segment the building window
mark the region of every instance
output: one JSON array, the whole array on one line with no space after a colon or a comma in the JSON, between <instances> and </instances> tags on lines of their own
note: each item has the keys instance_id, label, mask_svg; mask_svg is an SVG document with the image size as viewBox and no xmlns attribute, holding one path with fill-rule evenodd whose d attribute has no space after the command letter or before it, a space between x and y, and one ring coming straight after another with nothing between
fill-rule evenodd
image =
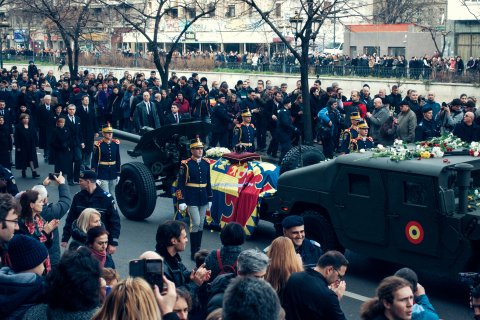
<instances>
[{"instance_id":1,"label":"building window","mask_svg":"<svg viewBox=\"0 0 480 320\"><path fill-rule=\"evenodd\" d=\"M235 17L235 5L229 5L227 9L226 16L227 17Z\"/></svg>"},{"instance_id":2,"label":"building window","mask_svg":"<svg viewBox=\"0 0 480 320\"><path fill-rule=\"evenodd\" d=\"M166 10L168 15L173 18L178 18L178 8L170 8Z\"/></svg>"},{"instance_id":3,"label":"building window","mask_svg":"<svg viewBox=\"0 0 480 320\"><path fill-rule=\"evenodd\" d=\"M279 3L276 3L275 8L275 15L278 19L279 18L283 15L280 14L282 13L281 6L283 4Z\"/></svg>"},{"instance_id":4,"label":"building window","mask_svg":"<svg viewBox=\"0 0 480 320\"><path fill-rule=\"evenodd\" d=\"M358 53L357 52L357 46L350 46L350 57L356 57Z\"/></svg>"},{"instance_id":5,"label":"building window","mask_svg":"<svg viewBox=\"0 0 480 320\"><path fill-rule=\"evenodd\" d=\"M406 53L405 47L388 47L388 55L390 56L394 56L396 57L401 56L405 56L405 51Z\"/></svg>"},{"instance_id":6,"label":"building window","mask_svg":"<svg viewBox=\"0 0 480 320\"><path fill-rule=\"evenodd\" d=\"M364 49L364 54L369 55L367 56L375 54L378 55L376 56L380 55L380 47L370 46L365 46Z\"/></svg>"},{"instance_id":7,"label":"building window","mask_svg":"<svg viewBox=\"0 0 480 320\"><path fill-rule=\"evenodd\" d=\"M196 16L196 10L197 9L193 8L190 7L185 10L187 10L186 14L187 12L187 18L192 19L194 19Z\"/></svg>"},{"instance_id":8,"label":"building window","mask_svg":"<svg viewBox=\"0 0 480 320\"><path fill-rule=\"evenodd\" d=\"M210 12L209 16L211 17L215 17L215 11L216 7L214 3L209 3L208 6L208 11Z\"/></svg>"}]
</instances>

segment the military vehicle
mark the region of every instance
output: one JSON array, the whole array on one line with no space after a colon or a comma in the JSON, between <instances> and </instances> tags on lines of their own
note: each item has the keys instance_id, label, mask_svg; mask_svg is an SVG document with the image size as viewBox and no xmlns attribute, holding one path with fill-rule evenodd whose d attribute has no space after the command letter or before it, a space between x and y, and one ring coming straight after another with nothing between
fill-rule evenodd
<instances>
[{"instance_id":1,"label":"military vehicle","mask_svg":"<svg viewBox=\"0 0 480 320\"><path fill-rule=\"evenodd\" d=\"M278 225L285 216L295 214L304 216L306 236L319 242L324 249L349 250L371 257L420 269L427 269L438 274L451 274L461 271L480 271L480 199L474 192L480 185L480 159L464 153L460 155L453 153L447 154L442 158L418 159L395 162L387 158L372 158L369 151L341 156L333 160L285 172L280 176L275 197L266 204L271 207L261 211L261 218L272 221Z\"/></svg>"},{"instance_id":2,"label":"military vehicle","mask_svg":"<svg viewBox=\"0 0 480 320\"><path fill-rule=\"evenodd\" d=\"M141 157L144 162L130 162L122 165L120 179L115 190L116 200L123 215L132 220L142 220L147 218L153 213L158 196L157 191L161 191L159 195L167 197L171 196L171 187L177 176L181 160L190 157L190 140L197 136L204 137L211 131L211 124L199 121L191 121L172 125L167 125L158 129L144 128L144 132L141 136L117 130L114 130L114 135L118 138L138 143L133 150L128 150L127 153L134 158Z\"/></svg>"}]
</instances>

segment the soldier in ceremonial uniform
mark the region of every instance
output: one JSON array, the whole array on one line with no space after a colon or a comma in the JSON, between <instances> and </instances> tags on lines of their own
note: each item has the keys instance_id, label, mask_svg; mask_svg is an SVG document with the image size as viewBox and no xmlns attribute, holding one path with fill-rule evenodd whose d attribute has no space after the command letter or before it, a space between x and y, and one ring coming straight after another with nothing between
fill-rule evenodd
<instances>
[{"instance_id":1,"label":"soldier in ceremonial uniform","mask_svg":"<svg viewBox=\"0 0 480 320\"><path fill-rule=\"evenodd\" d=\"M211 208L213 198L210 180L210 164L203 156L204 146L198 137L190 143L191 157L182 161L179 173L178 182L178 188L176 195L179 205L179 210L183 211L188 209L191 219L190 243L191 249L191 259L193 260L194 254L200 249L203 233L203 226L207 209Z\"/></svg>"},{"instance_id":2,"label":"soldier in ceremonial uniform","mask_svg":"<svg viewBox=\"0 0 480 320\"><path fill-rule=\"evenodd\" d=\"M340 154L348 154L350 151L349 147L352 139L354 139L358 137L358 133L357 126L359 121L363 120L358 112L353 112L350 114L351 126L343 131L340 138L340 151L339 149Z\"/></svg>"},{"instance_id":3,"label":"soldier in ceremonial uniform","mask_svg":"<svg viewBox=\"0 0 480 320\"><path fill-rule=\"evenodd\" d=\"M120 150L119 146L120 142L118 139L113 139L113 130L110 124L108 124L102 128L103 139L95 142L94 145L93 156L91 164L92 170L96 172L100 181L100 187L113 195L118 178L120 174L121 163L120 156Z\"/></svg>"},{"instance_id":4,"label":"soldier in ceremonial uniform","mask_svg":"<svg viewBox=\"0 0 480 320\"><path fill-rule=\"evenodd\" d=\"M363 149L366 150L370 149L374 147L374 142L372 138L368 136L368 130L369 128L366 122L362 121L360 122L359 122L357 126L358 130L358 137L354 139L352 139L350 146L350 151L353 152L358 152Z\"/></svg>"},{"instance_id":5,"label":"soldier in ceremonial uniform","mask_svg":"<svg viewBox=\"0 0 480 320\"><path fill-rule=\"evenodd\" d=\"M244 145L247 152L255 152L255 145L254 143L256 131L255 126L251 123L251 119L252 115L248 109L242 111L241 115L242 117L242 123L238 124L234 127L233 138L233 145L234 147L238 144Z\"/></svg>"}]
</instances>

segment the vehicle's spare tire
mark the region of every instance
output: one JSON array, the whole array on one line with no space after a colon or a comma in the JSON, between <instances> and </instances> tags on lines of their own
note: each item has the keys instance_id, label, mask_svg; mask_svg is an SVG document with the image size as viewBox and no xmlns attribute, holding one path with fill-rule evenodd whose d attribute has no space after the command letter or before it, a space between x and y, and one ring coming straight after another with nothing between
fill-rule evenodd
<instances>
[{"instance_id":1,"label":"vehicle's spare tire","mask_svg":"<svg viewBox=\"0 0 480 320\"><path fill-rule=\"evenodd\" d=\"M157 198L155 182L153 175L143 163L139 162L132 162L122 165L120 179L115 189L116 199L120 210L125 217L130 220L139 221L146 219L152 214L155 208Z\"/></svg>"},{"instance_id":2,"label":"vehicle's spare tire","mask_svg":"<svg viewBox=\"0 0 480 320\"><path fill-rule=\"evenodd\" d=\"M282 160L280 166L280 174L297 168L309 166L320 162L325 160L325 157L323 153L318 147L314 146L296 146L290 149L286 154Z\"/></svg>"}]
</instances>

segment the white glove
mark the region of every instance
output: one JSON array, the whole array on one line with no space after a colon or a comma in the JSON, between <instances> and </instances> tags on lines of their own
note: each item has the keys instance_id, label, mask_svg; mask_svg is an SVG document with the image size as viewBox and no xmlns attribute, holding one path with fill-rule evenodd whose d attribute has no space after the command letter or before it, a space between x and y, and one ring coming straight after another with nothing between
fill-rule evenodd
<instances>
[{"instance_id":1,"label":"white glove","mask_svg":"<svg viewBox=\"0 0 480 320\"><path fill-rule=\"evenodd\" d=\"M208 210L210 211L212 206L212 202L208 202Z\"/></svg>"},{"instance_id":2,"label":"white glove","mask_svg":"<svg viewBox=\"0 0 480 320\"><path fill-rule=\"evenodd\" d=\"M120 179L119 175L116 180L117 185L118 184L120 180Z\"/></svg>"},{"instance_id":3,"label":"white glove","mask_svg":"<svg viewBox=\"0 0 480 320\"><path fill-rule=\"evenodd\" d=\"M185 211L187 209L187 205L185 203L181 203L180 205L179 203L179 210L181 211Z\"/></svg>"}]
</instances>

